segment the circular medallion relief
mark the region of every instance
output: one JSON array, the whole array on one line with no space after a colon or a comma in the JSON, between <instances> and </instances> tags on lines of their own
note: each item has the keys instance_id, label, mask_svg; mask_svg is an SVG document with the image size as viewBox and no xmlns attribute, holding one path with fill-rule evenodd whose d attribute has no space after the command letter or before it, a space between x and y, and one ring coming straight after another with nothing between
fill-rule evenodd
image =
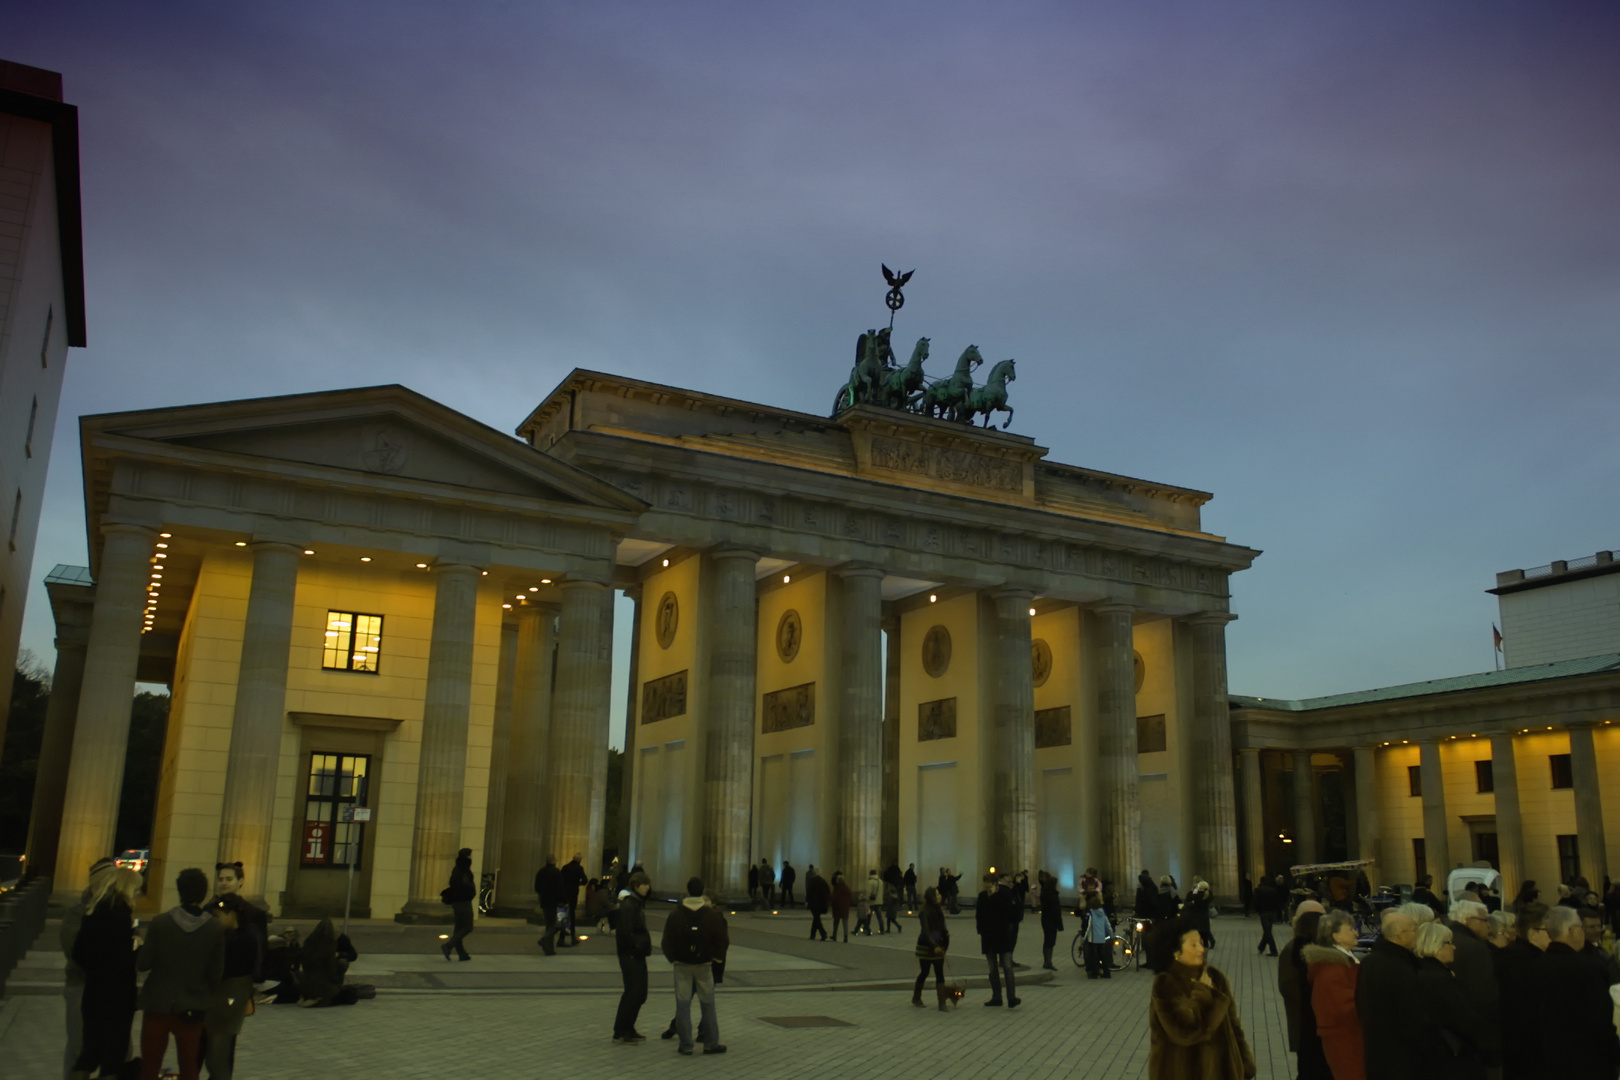
<instances>
[{"instance_id":1,"label":"circular medallion relief","mask_svg":"<svg viewBox=\"0 0 1620 1080\"><path fill-rule=\"evenodd\" d=\"M678 602L674 592L670 591L663 594L659 602L655 618L655 628L656 640L661 648L669 648L674 639L678 627L679 615Z\"/></svg>"},{"instance_id":2,"label":"circular medallion relief","mask_svg":"<svg viewBox=\"0 0 1620 1080\"><path fill-rule=\"evenodd\" d=\"M1145 681L1146 669L1145 662L1139 652L1133 651L1134 681L1134 691L1139 693Z\"/></svg>"},{"instance_id":3,"label":"circular medallion relief","mask_svg":"<svg viewBox=\"0 0 1620 1080\"><path fill-rule=\"evenodd\" d=\"M784 663L791 663L798 655L802 639L802 625L799 613L794 609L787 609L780 618L776 630L776 647L779 658Z\"/></svg>"},{"instance_id":4,"label":"circular medallion relief","mask_svg":"<svg viewBox=\"0 0 1620 1080\"><path fill-rule=\"evenodd\" d=\"M951 637L949 631L942 625L936 625L927 630L922 643L922 659L925 672L931 677L940 677L948 670L951 658Z\"/></svg>"},{"instance_id":5,"label":"circular medallion relief","mask_svg":"<svg viewBox=\"0 0 1620 1080\"><path fill-rule=\"evenodd\" d=\"M1048 643L1043 639L1033 639L1031 650L1033 686L1038 687L1043 686L1051 675L1052 667L1052 654Z\"/></svg>"}]
</instances>

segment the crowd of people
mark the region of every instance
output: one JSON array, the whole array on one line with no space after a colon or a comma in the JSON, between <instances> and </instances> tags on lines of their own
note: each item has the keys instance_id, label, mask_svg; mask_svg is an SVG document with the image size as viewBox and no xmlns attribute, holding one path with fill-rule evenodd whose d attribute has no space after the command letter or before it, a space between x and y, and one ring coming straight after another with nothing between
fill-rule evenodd
<instances>
[{"instance_id":1,"label":"crowd of people","mask_svg":"<svg viewBox=\"0 0 1620 1080\"><path fill-rule=\"evenodd\" d=\"M1291 938L1279 954L1278 983L1288 1020L1288 1037L1300 1080L1487 1080L1613 1080L1620 1071L1620 1041L1615 1024L1620 1002L1620 964L1605 937L1606 917L1582 884L1561 889L1558 904L1542 904L1530 882L1510 910L1492 910L1480 899L1459 899L1437 913L1438 901L1422 900L1391 906L1381 914L1379 930L1364 958L1359 956L1355 915L1308 899L1295 907Z\"/></svg>"},{"instance_id":2,"label":"crowd of people","mask_svg":"<svg viewBox=\"0 0 1620 1080\"><path fill-rule=\"evenodd\" d=\"M260 1003L295 1003L308 1007L351 1003L373 993L370 987L345 984L346 969L357 956L347 938L324 919L301 943L294 932L270 936L268 912L244 897L242 864L217 863L210 897L210 878L199 868L184 868L174 880L179 903L142 927L134 912L145 883L141 874L104 858L90 867L88 887L63 916L58 942L66 959L64 989L66 1032L63 1071L68 1080L97 1076L155 1080L172 1041L182 1080L196 1080L204 1063L212 1080L229 1080L234 1073L236 1044L246 1019ZM142 1015L137 1053L131 1054L131 1031L137 1011ZM277 984L261 992L257 987L271 981Z\"/></svg>"}]
</instances>

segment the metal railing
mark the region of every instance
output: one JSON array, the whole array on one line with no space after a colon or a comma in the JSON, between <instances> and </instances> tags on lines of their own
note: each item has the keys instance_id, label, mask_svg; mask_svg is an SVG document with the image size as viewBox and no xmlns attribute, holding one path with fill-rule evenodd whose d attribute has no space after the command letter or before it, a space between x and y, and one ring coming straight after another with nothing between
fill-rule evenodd
<instances>
[{"instance_id":1,"label":"metal railing","mask_svg":"<svg viewBox=\"0 0 1620 1080\"><path fill-rule=\"evenodd\" d=\"M1522 578L1526 580L1587 569L1613 561L1613 551L1603 551L1592 555L1572 560L1562 560L1521 571Z\"/></svg>"},{"instance_id":2,"label":"metal railing","mask_svg":"<svg viewBox=\"0 0 1620 1080\"><path fill-rule=\"evenodd\" d=\"M51 894L51 880L40 876L0 896L0 995L4 994L6 980L22 958L29 950L44 927L48 901Z\"/></svg>"}]
</instances>

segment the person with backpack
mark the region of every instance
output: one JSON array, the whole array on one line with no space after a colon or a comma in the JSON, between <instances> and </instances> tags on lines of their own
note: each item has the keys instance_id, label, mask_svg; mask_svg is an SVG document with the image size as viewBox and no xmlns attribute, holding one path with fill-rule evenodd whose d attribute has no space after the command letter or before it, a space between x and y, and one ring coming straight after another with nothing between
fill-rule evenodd
<instances>
[{"instance_id":1,"label":"person with backpack","mask_svg":"<svg viewBox=\"0 0 1620 1080\"><path fill-rule=\"evenodd\" d=\"M713 963L724 961L729 942L725 918L704 896L702 879L693 876L687 884L688 895L666 921L661 944L664 955L672 963L677 1007L678 1052L689 1057L695 1049L691 1019L691 1001L695 993L700 1003L706 1054L726 1053L726 1046L720 1043L714 996Z\"/></svg>"},{"instance_id":2,"label":"person with backpack","mask_svg":"<svg viewBox=\"0 0 1620 1080\"><path fill-rule=\"evenodd\" d=\"M223 978L225 955L225 932L218 922L202 907L209 893L209 879L199 868L184 868L175 879L180 904L154 919L138 952L137 968L149 973L137 1000L143 1015L140 1038L143 1080L156 1080L171 1037L176 1045L180 1075L189 1079L198 1076L204 1015L215 1000Z\"/></svg>"},{"instance_id":3,"label":"person with backpack","mask_svg":"<svg viewBox=\"0 0 1620 1080\"><path fill-rule=\"evenodd\" d=\"M458 853L446 888L441 891L441 901L451 907L454 920L453 931L450 937L439 946L446 961L450 960L453 949L462 961L468 961L472 958L465 948L464 941L473 930L473 903L477 890L471 867L471 848L461 848Z\"/></svg>"}]
</instances>

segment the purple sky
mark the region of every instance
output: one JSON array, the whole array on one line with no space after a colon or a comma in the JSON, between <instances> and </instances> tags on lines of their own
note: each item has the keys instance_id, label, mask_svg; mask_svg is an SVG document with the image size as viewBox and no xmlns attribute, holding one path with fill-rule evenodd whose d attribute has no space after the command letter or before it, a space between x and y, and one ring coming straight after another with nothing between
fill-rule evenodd
<instances>
[{"instance_id":1,"label":"purple sky","mask_svg":"<svg viewBox=\"0 0 1620 1080\"><path fill-rule=\"evenodd\" d=\"M398 381L506 431L575 365L822 413L847 373L855 335L884 318L879 262L916 271L896 337L931 336L937 368L976 342L989 360L1018 358L1014 430L1036 437L1056 460L1214 491L1205 527L1266 553L1234 582L1229 683L1238 694L1309 696L1489 669L1494 572L1620 547L1615 495L1620 289L1620 10L1605 2L874 4L109 4L62 0L7 17L6 58L60 71L81 118L90 343L71 357L34 577L85 558L76 429L79 414ZM52 628L42 586L32 591L23 644L48 660Z\"/></svg>"}]
</instances>

